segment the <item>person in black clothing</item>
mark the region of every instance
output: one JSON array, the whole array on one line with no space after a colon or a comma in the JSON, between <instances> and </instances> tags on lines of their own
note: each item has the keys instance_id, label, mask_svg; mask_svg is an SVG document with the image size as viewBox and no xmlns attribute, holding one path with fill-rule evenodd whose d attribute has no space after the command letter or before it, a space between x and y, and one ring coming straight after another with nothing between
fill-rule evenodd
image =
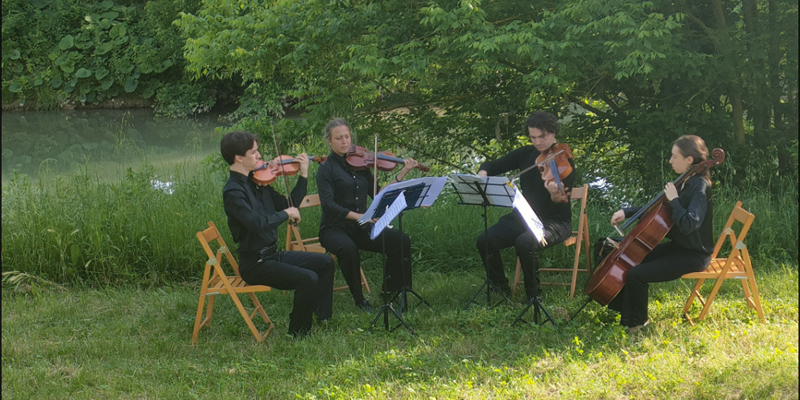
<instances>
[{"instance_id":1,"label":"person in black clothing","mask_svg":"<svg viewBox=\"0 0 800 400\"><path fill-rule=\"evenodd\" d=\"M333 119L325 127L324 140L331 150L326 162L318 168L316 177L322 211L321 223L319 236L321 245L337 257L339 266L348 285L356 305L364 311L373 312L371 304L364 298L360 281L361 262L359 250L382 252L385 236L385 250L387 257L387 280L383 291L388 292L397 292L406 287L410 288L412 283L410 236L395 229L385 229L374 241L370 239L371 222L360 226L357 221L367 210L367 197L373 197L374 181L370 170L354 170L349 166L345 157L352 144L350 128L344 119ZM419 163L412 159L405 159L403 167L390 183L399 182Z\"/></svg>"},{"instance_id":2,"label":"person in black clothing","mask_svg":"<svg viewBox=\"0 0 800 400\"><path fill-rule=\"evenodd\" d=\"M278 226L288 219L299 223L300 216L296 207L290 207L287 199L269 186L257 186L251 179L260 157L255 134L247 132L235 131L227 133L222 139L220 146L222 156L230 166L230 176L223 190L224 208L233 240L238 244L239 272L243 280L250 285L266 285L282 290L295 290L293 309L291 313L288 333L294 337L309 333L313 323L312 313L316 313L318 321L330 320L332 313L332 293L334 262L330 256L316 253L287 251L278 252L276 248ZM308 167L308 158L306 154L301 154L294 158L300 162L300 175L291 194L293 204L300 202L306 194Z\"/></svg>"},{"instance_id":3,"label":"person in black clothing","mask_svg":"<svg viewBox=\"0 0 800 400\"><path fill-rule=\"evenodd\" d=\"M504 273L500 250L514 245L524 274L524 281L528 304L539 295L538 260L538 251L562 242L570 236L572 230L569 194L575 182L574 161L569 159L574 171L562 180L563 188L559 188L556 183L543 181L540 170L534 167L520 176L520 188L525 198L544 225L546 246L536 241L517 210L501 217L499 221L478 237L477 246L487 272L491 290L499 290L506 294L510 293L508 281ZM546 112L538 111L531 114L524 124L532 144L515 150L498 159L481 165L478 175L483 177L502 174L514 170L523 170L533 165L540 154L556 145L559 126L555 116Z\"/></svg>"},{"instance_id":4,"label":"person in black clothing","mask_svg":"<svg viewBox=\"0 0 800 400\"><path fill-rule=\"evenodd\" d=\"M628 271L625 284L619 294L608 304L609 308L621 312L620 324L628 328L629 334L638 331L648 324L648 295L649 283L675 280L687 273L703 271L709 264L714 245L712 226L713 206L712 206L710 173L706 170L704 174L693 175L678 188L671 182L667 183L664 191L672 210L673 226L666 236L672 241L659 244L645 257L641 263ZM707 159L709 153L703 139L694 135L685 135L674 141L670 163L675 172L682 174L691 169L694 165ZM611 224L615 225L639 211L641 207L619 209L611 218Z\"/></svg>"}]
</instances>

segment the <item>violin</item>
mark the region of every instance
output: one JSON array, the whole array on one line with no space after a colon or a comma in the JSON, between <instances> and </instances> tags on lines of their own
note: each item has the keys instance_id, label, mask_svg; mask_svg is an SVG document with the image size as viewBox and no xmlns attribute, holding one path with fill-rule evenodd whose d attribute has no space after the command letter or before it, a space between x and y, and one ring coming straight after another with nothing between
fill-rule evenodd
<instances>
[{"instance_id":1,"label":"violin","mask_svg":"<svg viewBox=\"0 0 800 400\"><path fill-rule=\"evenodd\" d=\"M585 293L602 305L607 305L618 295L625 283L627 272L632 268L640 264L646 255L660 243L673 226L672 209L663 191L626 222L622 227L623 230L638 219L638 224L619 244L615 244L616 249L609 254L597 267L587 283ZM677 187L694 175L699 174L723 162L725 158L725 152L719 148L712 150L712 159L700 162L677 178L673 183Z\"/></svg>"},{"instance_id":2,"label":"violin","mask_svg":"<svg viewBox=\"0 0 800 400\"><path fill-rule=\"evenodd\" d=\"M278 176L292 176L297 174L300 169L299 162L293 157L286 155L282 155L268 162L259 159L259 161L251 179L258 185L265 186L274 182ZM327 156L309 156L309 161L321 163L326 161Z\"/></svg>"},{"instance_id":3,"label":"violin","mask_svg":"<svg viewBox=\"0 0 800 400\"><path fill-rule=\"evenodd\" d=\"M374 153L363 147L353 145L349 150L345 156L350 167L356 170L371 168L375 166L375 158ZM393 153L385 151L378 152L377 162L378 170L383 171L391 171L395 169L398 164L403 164L404 160L395 156ZM416 168L424 172L428 172L430 167L419 164Z\"/></svg>"},{"instance_id":4,"label":"violin","mask_svg":"<svg viewBox=\"0 0 800 400\"><path fill-rule=\"evenodd\" d=\"M573 156L568 145L563 143L557 143L550 148L539 155L536 160L536 164L539 168L543 181L547 182L554 181L560 190L563 190L562 180L569 176L573 169L569 161Z\"/></svg>"}]
</instances>

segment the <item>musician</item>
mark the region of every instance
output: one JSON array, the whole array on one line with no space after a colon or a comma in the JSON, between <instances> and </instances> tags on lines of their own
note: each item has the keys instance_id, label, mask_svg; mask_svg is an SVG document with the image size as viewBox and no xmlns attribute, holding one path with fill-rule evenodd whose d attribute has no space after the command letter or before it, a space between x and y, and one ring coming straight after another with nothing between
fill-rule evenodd
<instances>
[{"instance_id":1,"label":"musician","mask_svg":"<svg viewBox=\"0 0 800 400\"><path fill-rule=\"evenodd\" d=\"M637 332L648 324L648 293L649 283L672 281L687 273L703 271L709 265L714 246L712 230L712 218L713 214L710 173L707 169L703 174L694 175L688 179L678 188L671 182L666 184L664 191L672 210L672 219L674 224L666 236L672 241L659 244L645 257L641 263L628 271L624 287L616 297L607 306L621 312L620 324L628 328L629 333ZM670 163L676 173L682 174L689 170L696 164L708 159L709 152L702 138L694 135L683 135L674 142ZM641 207L622 208L614 213L610 222L615 225L639 211Z\"/></svg>"},{"instance_id":2,"label":"musician","mask_svg":"<svg viewBox=\"0 0 800 400\"><path fill-rule=\"evenodd\" d=\"M361 225L357 222L367 210L367 197L373 197L374 183L373 176L369 170L354 170L347 162L346 155L351 146L352 138L349 125L342 119L332 119L325 128L324 140L331 150L326 162L320 166L316 176L322 211L320 231L320 244L337 257L339 266L352 294L356 306L366 312L375 311L368 300L364 298L360 281L361 263L359 250L382 252L385 236L385 250L387 258L387 279L384 292L397 292L406 287L411 287L412 281L410 236L395 229L386 228L374 241L370 239L371 223ZM404 160L404 167L395 175L390 183L401 182L411 169L419 164L411 158Z\"/></svg>"},{"instance_id":3,"label":"musician","mask_svg":"<svg viewBox=\"0 0 800 400\"><path fill-rule=\"evenodd\" d=\"M278 252L276 248L278 226L286 220L299 221L300 217L297 208L289 206L288 200L271 187L256 185L251 179L260 156L255 135L248 132L234 131L226 134L221 141L220 148L222 156L230 166L230 176L223 190L224 208L233 240L238 244L239 272L243 280L250 285L266 285L282 290L295 290L293 310L290 315L288 334L294 337L302 336L309 332L313 323L312 313L316 313L318 321L330 320L332 313L332 293L334 262L330 256L318 253L286 251ZM308 158L306 154L301 154L295 158L300 164L300 175L291 194L293 204L300 202L306 194L308 167Z\"/></svg>"},{"instance_id":4,"label":"musician","mask_svg":"<svg viewBox=\"0 0 800 400\"><path fill-rule=\"evenodd\" d=\"M540 294L538 274L538 254L542 249L562 242L570 236L572 230L569 194L575 182L574 161L568 160L574 171L562 180L563 190L554 182L545 182L542 178L539 168L532 168L521 175L519 185L524 196L533 210L540 218L544 226L546 245L536 241L517 210L505 215L494 225L478 237L477 246L487 271L490 288L509 294L508 280L504 273L500 250L514 245L523 273L528 305ZM483 177L502 174L514 170L523 170L535 164L538 156L557 144L559 125L555 116L544 111L537 111L532 113L524 124L532 144L512 151L499 159L481 164L478 175Z\"/></svg>"}]
</instances>

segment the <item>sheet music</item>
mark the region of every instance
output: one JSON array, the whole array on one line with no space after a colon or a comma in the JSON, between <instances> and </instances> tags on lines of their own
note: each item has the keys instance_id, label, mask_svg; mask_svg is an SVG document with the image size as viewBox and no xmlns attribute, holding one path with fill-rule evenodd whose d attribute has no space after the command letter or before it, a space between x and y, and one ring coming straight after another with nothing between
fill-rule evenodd
<instances>
[{"instance_id":1,"label":"sheet music","mask_svg":"<svg viewBox=\"0 0 800 400\"><path fill-rule=\"evenodd\" d=\"M375 240L380 234L389 224L391 221L405 209L407 205L406 200L405 193L401 192L388 208L384 214L373 226L370 236L371 240Z\"/></svg>"},{"instance_id":2,"label":"sheet music","mask_svg":"<svg viewBox=\"0 0 800 400\"><path fill-rule=\"evenodd\" d=\"M513 203L511 194L513 189L506 184L510 181L505 177L499 176L481 177L473 175L457 174L451 174L449 177L456 189L462 197L463 202L469 204L480 204L484 201L479 191L486 190L487 197L490 205L508 207L512 207Z\"/></svg>"},{"instance_id":3,"label":"sheet music","mask_svg":"<svg viewBox=\"0 0 800 400\"><path fill-rule=\"evenodd\" d=\"M532 209L527 201L519 190L516 190L513 202L513 207L518 210L526 224L538 242L543 245L546 245L544 226L539 218Z\"/></svg>"},{"instance_id":4,"label":"sheet music","mask_svg":"<svg viewBox=\"0 0 800 400\"><path fill-rule=\"evenodd\" d=\"M375 213L376 209L381 202L384 193L388 193L395 190L417 185L423 183L430 188L424 196L420 196L412 208L421 207L428 207L432 205L440 193L447 181L447 177L423 177L399 182L386 186L382 191L377 194L362 218L357 221L362 224L370 221Z\"/></svg>"}]
</instances>

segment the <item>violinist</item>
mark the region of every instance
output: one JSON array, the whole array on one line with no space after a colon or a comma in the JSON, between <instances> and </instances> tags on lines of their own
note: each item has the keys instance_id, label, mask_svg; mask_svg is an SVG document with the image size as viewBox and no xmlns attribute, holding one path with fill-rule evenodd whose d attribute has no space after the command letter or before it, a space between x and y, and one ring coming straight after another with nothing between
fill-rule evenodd
<instances>
[{"instance_id":1,"label":"violinist","mask_svg":"<svg viewBox=\"0 0 800 400\"><path fill-rule=\"evenodd\" d=\"M671 241L659 244L645 256L642 262L628 270L625 284L617 296L608 304L609 308L621 312L620 324L628 328L629 333L637 332L648 324L648 293L649 283L672 281L687 273L704 271L709 264L714 245L712 230L712 218L711 183L709 170L705 170L702 174L693 175L677 188L671 181L665 185L664 193L672 209L671 216L674 224L667 234ZM676 173L681 174L689 170L696 164L708 159L709 152L702 138L694 135L684 135L677 139L673 145L669 162ZM636 213L642 207L622 208L614 213L610 222L615 225Z\"/></svg>"},{"instance_id":2,"label":"violinist","mask_svg":"<svg viewBox=\"0 0 800 400\"><path fill-rule=\"evenodd\" d=\"M511 293L503 267L500 250L514 245L524 274L524 281L528 305L540 294L538 274L538 254L541 249L563 242L570 236L572 229L569 195L575 179L574 162L570 157L568 161L572 171L561 180L561 186L554 181L545 181L539 168L532 168L520 175L520 187L524 197L541 220L544 226L546 245L536 242L517 209L500 218L498 222L478 237L477 246L487 272L491 290L497 290L507 295ZM555 116L544 111L536 111L531 114L524 124L532 144L515 150L496 160L482 163L478 175L483 177L502 174L514 170L525 170L535 164L540 155L557 145L559 125Z\"/></svg>"},{"instance_id":3,"label":"violinist","mask_svg":"<svg viewBox=\"0 0 800 400\"><path fill-rule=\"evenodd\" d=\"M261 157L255 135L248 132L234 131L226 134L221 140L220 147L222 156L230 166L230 176L223 190L224 208L233 240L238 244L239 264L239 275L249 285L266 285L282 290L295 290L293 310L290 315L288 334L294 337L305 335L312 327L312 313L316 313L318 321L330 320L332 313L332 293L334 262L330 256L316 253L287 251L277 252L277 226L288 220L300 221L300 216L296 207L290 207L289 201L270 186L258 185L251 179ZM302 200L306 192L308 168L308 158L304 153L296 157L300 165L300 176L291 194L292 204L296 204Z\"/></svg>"},{"instance_id":4,"label":"violinist","mask_svg":"<svg viewBox=\"0 0 800 400\"><path fill-rule=\"evenodd\" d=\"M357 222L367 210L367 196L372 197L374 193L374 180L370 170L353 168L348 162L346 156L352 145L351 129L344 119L332 119L325 128L324 140L331 150L326 162L320 166L316 176L322 211L320 231L319 236L321 245L336 256L343 275L348 285L356 306L363 311L370 312L375 311L368 300L364 298L360 281L361 262L359 250L381 252L384 242L387 259L387 280L384 288L385 292L397 292L406 287L410 287L412 282L410 236L395 229L385 229L375 241L370 239L371 223L361 225ZM388 183L401 182L411 169L419 165L414 159L404 159L404 166Z\"/></svg>"}]
</instances>

